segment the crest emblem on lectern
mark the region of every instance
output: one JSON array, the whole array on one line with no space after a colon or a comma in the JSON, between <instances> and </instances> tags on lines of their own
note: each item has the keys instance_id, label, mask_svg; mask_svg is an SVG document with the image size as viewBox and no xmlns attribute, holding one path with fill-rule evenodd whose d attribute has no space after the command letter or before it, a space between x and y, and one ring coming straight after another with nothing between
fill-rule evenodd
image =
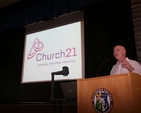
<instances>
[{"instance_id":1,"label":"crest emblem on lectern","mask_svg":"<svg viewBox=\"0 0 141 113\"><path fill-rule=\"evenodd\" d=\"M111 110L113 106L113 98L111 94L107 89L103 88L100 88L95 91L94 92L92 96L92 103L93 107L97 112L98 113L109 113Z\"/></svg>"}]
</instances>

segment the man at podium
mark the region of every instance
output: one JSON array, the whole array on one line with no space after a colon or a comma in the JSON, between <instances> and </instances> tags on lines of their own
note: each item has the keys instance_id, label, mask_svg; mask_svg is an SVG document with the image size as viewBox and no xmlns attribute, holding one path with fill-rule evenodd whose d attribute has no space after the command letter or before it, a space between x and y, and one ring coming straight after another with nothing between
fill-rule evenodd
<instances>
[{"instance_id":1,"label":"man at podium","mask_svg":"<svg viewBox=\"0 0 141 113\"><path fill-rule=\"evenodd\" d=\"M117 61L117 63L113 66L111 70L110 75L120 74L124 73L133 72L138 74L141 75L141 66L137 61L129 59L130 58L126 57L126 50L124 46L120 45L116 45L113 50L114 54L113 52L115 58Z\"/></svg>"}]
</instances>

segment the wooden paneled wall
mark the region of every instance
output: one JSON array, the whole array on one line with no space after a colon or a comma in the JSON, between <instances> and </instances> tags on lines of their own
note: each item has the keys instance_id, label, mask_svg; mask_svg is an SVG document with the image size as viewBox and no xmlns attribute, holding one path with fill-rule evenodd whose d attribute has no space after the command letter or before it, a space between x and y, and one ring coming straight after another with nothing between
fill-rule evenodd
<instances>
[{"instance_id":1,"label":"wooden paneled wall","mask_svg":"<svg viewBox=\"0 0 141 113\"><path fill-rule=\"evenodd\" d=\"M141 64L141 0L131 0L131 4L132 16L133 20L134 32L135 41L136 45L137 57L139 63Z\"/></svg>"}]
</instances>

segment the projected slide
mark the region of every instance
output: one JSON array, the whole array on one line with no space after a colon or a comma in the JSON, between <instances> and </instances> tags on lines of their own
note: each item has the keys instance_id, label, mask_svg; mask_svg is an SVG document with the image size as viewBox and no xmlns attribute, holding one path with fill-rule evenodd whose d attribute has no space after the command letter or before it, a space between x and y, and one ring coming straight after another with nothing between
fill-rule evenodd
<instances>
[{"instance_id":1,"label":"projected slide","mask_svg":"<svg viewBox=\"0 0 141 113\"><path fill-rule=\"evenodd\" d=\"M26 35L24 53L23 65L22 78L22 83L34 82L47 81L51 81L51 74L52 72L61 71L63 66L67 66L69 69L69 74L68 76L58 75L55 76L54 80L68 80L82 78L83 74L83 68L82 63L83 65L82 50L82 40L83 42L82 34L82 30L81 25L83 24L79 21L80 22L77 22L61 26L54 28L41 31L29 34Z\"/></svg>"}]
</instances>

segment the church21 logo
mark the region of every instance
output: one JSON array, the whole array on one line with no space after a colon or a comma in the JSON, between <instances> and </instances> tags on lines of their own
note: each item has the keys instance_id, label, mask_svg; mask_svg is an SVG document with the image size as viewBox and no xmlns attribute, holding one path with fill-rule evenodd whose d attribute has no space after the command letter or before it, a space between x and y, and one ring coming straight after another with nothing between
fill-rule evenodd
<instances>
[{"instance_id":1,"label":"church21 logo","mask_svg":"<svg viewBox=\"0 0 141 113\"><path fill-rule=\"evenodd\" d=\"M92 96L92 104L94 109L99 113L109 113L111 110L113 106L113 98L111 94L107 89L103 88L100 88L95 91L94 92Z\"/></svg>"}]
</instances>

